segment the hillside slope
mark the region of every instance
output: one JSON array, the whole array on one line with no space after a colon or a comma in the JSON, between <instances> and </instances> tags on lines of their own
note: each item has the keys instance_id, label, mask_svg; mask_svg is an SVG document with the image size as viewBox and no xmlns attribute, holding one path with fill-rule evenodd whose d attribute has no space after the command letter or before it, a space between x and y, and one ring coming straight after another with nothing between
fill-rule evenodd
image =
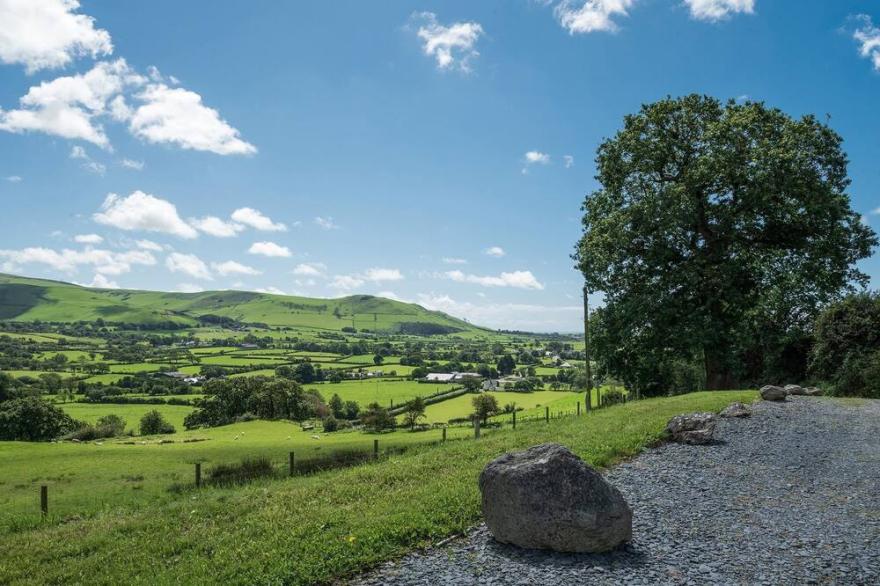
<instances>
[{"instance_id":1,"label":"hillside slope","mask_svg":"<svg viewBox=\"0 0 880 586\"><path fill-rule=\"evenodd\" d=\"M209 291L198 293L181 293L115 289L97 289L56 281L0 274L0 321L32 321L37 320L57 322L93 321L100 318L106 321L139 324L170 322L191 325L216 323L225 318L247 323L259 323L277 327L309 328L340 331L344 326L374 331L428 334L480 331L480 329L462 320L412 304L366 295L357 295L335 299L323 299L278 295L241 291Z\"/></svg>"}]
</instances>

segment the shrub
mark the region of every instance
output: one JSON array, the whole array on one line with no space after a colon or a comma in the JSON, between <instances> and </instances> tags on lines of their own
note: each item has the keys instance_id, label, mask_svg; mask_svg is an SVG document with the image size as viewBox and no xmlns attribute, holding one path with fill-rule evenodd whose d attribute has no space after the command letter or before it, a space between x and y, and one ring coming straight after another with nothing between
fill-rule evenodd
<instances>
[{"instance_id":1,"label":"shrub","mask_svg":"<svg viewBox=\"0 0 880 586\"><path fill-rule=\"evenodd\" d=\"M86 424L72 432L64 436L64 439L86 441L115 437L123 435L125 428L126 422L117 415L112 414L100 417L95 425Z\"/></svg>"},{"instance_id":2,"label":"shrub","mask_svg":"<svg viewBox=\"0 0 880 586\"><path fill-rule=\"evenodd\" d=\"M25 397L5 401L0 404L0 440L15 441L43 441L57 438L82 426L59 408L37 397Z\"/></svg>"},{"instance_id":3,"label":"shrub","mask_svg":"<svg viewBox=\"0 0 880 586\"><path fill-rule=\"evenodd\" d=\"M622 403L626 403L626 394L624 391L616 389L612 389L604 392L601 396L601 400L602 404L606 405L610 405Z\"/></svg>"},{"instance_id":4,"label":"shrub","mask_svg":"<svg viewBox=\"0 0 880 586\"><path fill-rule=\"evenodd\" d=\"M151 435L175 433L175 428L169 423L165 419L161 413L157 410L153 410L144 414L140 421L140 435Z\"/></svg>"},{"instance_id":5,"label":"shrub","mask_svg":"<svg viewBox=\"0 0 880 586\"><path fill-rule=\"evenodd\" d=\"M326 433L334 432L338 430L339 426L338 420L332 415L330 415L323 420L323 431Z\"/></svg>"}]
</instances>

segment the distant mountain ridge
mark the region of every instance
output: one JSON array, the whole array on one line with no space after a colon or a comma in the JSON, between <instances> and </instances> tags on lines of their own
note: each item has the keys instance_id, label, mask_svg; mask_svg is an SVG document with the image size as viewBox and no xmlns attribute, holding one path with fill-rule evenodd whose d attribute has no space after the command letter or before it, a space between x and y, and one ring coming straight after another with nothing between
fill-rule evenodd
<instances>
[{"instance_id":1,"label":"distant mountain ridge","mask_svg":"<svg viewBox=\"0 0 880 586\"><path fill-rule=\"evenodd\" d=\"M487 331L460 319L413 304L367 295L355 295L334 299L324 299L229 290L194 293L163 292L119 289L96 289L59 281L16 276L0 273L0 321L31 321L68 322L104 320L110 322L146 325L150 324L173 323L180 325L228 325L232 323L263 324L273 327L286 327L341 331L345 328L383 332L428 335L450 333Z\"/></svg>"}]
</instances>

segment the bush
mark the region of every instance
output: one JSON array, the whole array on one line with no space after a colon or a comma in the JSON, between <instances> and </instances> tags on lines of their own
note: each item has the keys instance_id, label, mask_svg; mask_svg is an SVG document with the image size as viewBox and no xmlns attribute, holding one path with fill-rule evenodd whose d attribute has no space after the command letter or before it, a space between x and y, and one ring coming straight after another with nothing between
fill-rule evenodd
<instances>
[{"instance_id":1,"label":"bush","mask_svg":"<svg viewBox=\"0 0 880 586\"><path fill-rule=\"evenodd\" d=\"M140 435L151 435L175 433L175 428L169 423L165 419L161 413L157 410L153 410L144 414L140 421Z\"/></svg>"},{"instance_id":2,"label":"bush","mask_svg":"<svg viewBox=\"0 0 880 586\"><path fill-rule=\"evenodd\" d=\"M0 440L11 441L45 441L60 437L82 426L59 408L37 397L25 397L5 401L0 404Z\"/></svg>"},{"instance_id":3,"label":"bush","mask_svg":"<svg viewBox=\"0 0 880 586\"><path fill-rule=\"evenodd\" d=\"M612 389L602 393L601 398L602 404L606 405L610 405L622 403L626 403L626 392L616 389Z\"/></svg>"},{"instance_id":4,"label":"bush","mask_svg":"<svg viewBox=\"0 0 880 586\"><path fill-rule=\"evenodd\" d=\"M339 428L339 423L337 419L332 415L330 415L323 420L323 430L325 433L336 432Z\"/></svg>"},{"instance_id":5,"label":"bush","mask_svg":"<svg viewBox=\"0 0 880 586\"><path fill-rule=\"evenodd\" d=\"M87 424L64 436L64 439L72 440L87 441L115 437L123 435L126 423L123 419L116 415L112 414L100 417L95 425Z\"/></svg>"}]
</instances>

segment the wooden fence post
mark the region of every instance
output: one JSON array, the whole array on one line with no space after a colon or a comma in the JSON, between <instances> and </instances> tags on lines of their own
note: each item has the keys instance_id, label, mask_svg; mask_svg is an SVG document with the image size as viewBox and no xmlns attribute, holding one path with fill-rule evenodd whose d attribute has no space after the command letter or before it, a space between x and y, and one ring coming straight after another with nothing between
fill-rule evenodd
<instances>
[{"instance_id":1,"label":"wooden fence post","mask_svg":"<svg viewBox=\"0 0 880 586\"><path fill-rule=\"evenodd\" d=\"M577 403L577 416L580 416L581 414L581 405L579 401Z\"/></svg>"},{"instance_id":2,"label":"wooden fence post","mask_svg":"<svg viewBox=\"0 0 880 586\"><path fill-rule=\"evenodd\" d=\"M197 488L201 486L201 463L196 463L195 466L195 484Z\"/></svg>"},{"instance_id":3,"label":"wooden fence post","mask_svg":"<svg viewBox=\"0 0 880 586\"><path fill-rule=\"evenodd\" d=\"M48 488L46 485L42 485L40 491L41 513L44 517L48 515Z\"/></svg>"},{"instance_id":4,"label":"wooden fence post","mask_svg":"<svg viewBox=\"0 0 880 586\"><path fill-rule=\"evenodd\" d=\"M592 409L592 389L588 389L587 393L586 394L586 409L589 413Z\"/></svg>"},{"instance_id":5,"label":"wooden fence post","mask_svg":"<svg viewBox=\"0 0 880 586\"><path fill-rule=\"evenodd\" d=\"M475 439L479 439L480 437L480 418L475 416L474 421L474 435Z\"/></svg>"},{"instance_id":6,"label":"wooden fence post","mask_svg":"<svg viewBox=\"0 0 880 586\"><path fill-rule=\"evenodd\" d=\"M448 428L444 427L442 429L442 441L445 442L446 442L447 438L447 429Z\"/></svg>"},{"instance_id":7,"label":"wooden fence post","mask_svg":"<svg viewBox=\"0 0 880 586\"><path fill-rule=\"evenodd\" d=\"M512 413L512 421L513 429L516 429L517 417L515 407L514 410Z\"/></svg>"},{"instance_id":8,"label":"wooden fence post","mask_svg":"<svg viewBox=\"0 0 880 586\"><path fill-rule=\"evenodd\" d=\"M295 463L295 455L294 451L290 451L289 454L289 476L293 476L294 475Z\"/></svg>"},{"instance_id":9,"label":"wooden fence post","mask_svg":"<svg viewBox=\"0 0 880 586\"><path fill-rule=\"evenodd\" d=\"M546 407L545 408L545 422L549 422L550 415L549 410L549 406L548 406Z\"/></svg>"},{"instance_id":10,"label":"wooden fence post","mask_svg":"<svg viewBox=\"0 0 880 586\"><path fill-rule=\"evenodd\" d=\"M379 440L374 438L373 451L374 458L378 458L379 454Z\"/></svg>"}]
</instances>

